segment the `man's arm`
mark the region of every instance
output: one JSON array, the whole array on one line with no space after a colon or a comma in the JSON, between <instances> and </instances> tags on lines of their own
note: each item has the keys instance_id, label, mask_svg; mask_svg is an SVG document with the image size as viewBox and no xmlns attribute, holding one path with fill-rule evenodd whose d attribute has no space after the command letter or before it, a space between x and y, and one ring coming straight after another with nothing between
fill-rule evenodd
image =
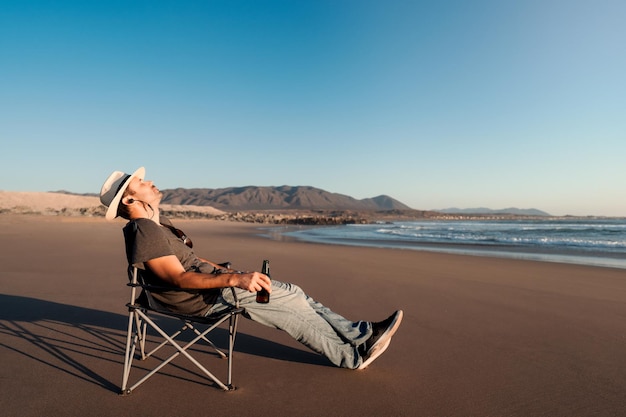
<instances>
[{"instance_id":1,"label":"man's arm","mask_svg":"<svg viewBox=\"0 0 626 417\"><path fill-rule=\"evenodd\" d=\"M198 258L201 262L206 263L212 266L216 269L223 271L227 269L223 266L226 264L218 264L214 262L208 260L204 258L198 257ZM236 271L234 270L229 268L228 271L233 273Z\"/></svg>"},{"instance_id":2,"label":"man's arm","mask_svg":"<svg viewBox=\"0 0 626 417\"><path fill-rule=\"evenodd\" d=\"M240 273L233 273L211 274L186 271L178 259L174 254L152 259L146 262L146 266L158 277L162 280L176 287L188 289L206 289L232 287L237 287L252 292L260 291L263 288L271 293L271 283L270 278L265 275L258 272Z\"/></svg>"}]
</instances>

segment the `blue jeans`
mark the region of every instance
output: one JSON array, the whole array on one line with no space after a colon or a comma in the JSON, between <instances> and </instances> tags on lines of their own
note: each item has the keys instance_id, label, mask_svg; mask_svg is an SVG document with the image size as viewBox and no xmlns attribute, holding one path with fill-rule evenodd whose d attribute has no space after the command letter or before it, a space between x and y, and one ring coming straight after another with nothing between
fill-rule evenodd
<instances>
[{"instance_id":1,"label":"blue jeans","mask_svg":"<svg viewBox=\"0 0 626 417\"><path fill-rule=\"evenodd\" d=\"M261 304L256 302L256 294L236 288L235 289L241 307L245 308L245 316L254 321L265 325L283 330L294 338L314 351L327 357L334 365L344 368L355 369L362 363L362 359L358 351L357 347L366 341L372 334L372 327L370 322L364 321L355 322L348 320L307 296L297 285L272 280L272 290L269 303ZM207 314L212 314L234 305L234 299L230 288L223 288L219 298Z\"/></svg>"}]
</instances>

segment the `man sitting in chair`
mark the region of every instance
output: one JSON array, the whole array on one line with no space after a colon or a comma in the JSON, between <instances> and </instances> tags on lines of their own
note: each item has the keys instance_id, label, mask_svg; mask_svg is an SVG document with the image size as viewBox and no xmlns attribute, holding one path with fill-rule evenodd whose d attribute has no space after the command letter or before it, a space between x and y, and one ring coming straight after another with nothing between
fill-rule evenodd
<instances>
[{"instance_id":1,"label":"man sitting in chair","mask_svg":"<svg viewBox=\"0 0 626 417\"><path fill-rule=\"evenodd\" d=\"M187 289L191 291L167 291L158 293L159 301L175 312L194 315L209 315L226 309L235 304L231 288L235 289L241 307L245 308L244 316L256 322L286 331L293 338L326 357L336 366L351 369L364 369L386 350L402 319L403 313L400 309L382 322L350 321L307 296L298 286L273 280L259 272L242 272L226 269L217 264L197 256L189 245L189 239L172 226L171 222L159 214L159 206L162 194L152 181L144 180L145 170L142 166L131 175L116 170L107 179L102 187L100 195L101 202L107 207L106 219L111 220L119 216L130 221L124 228L127 255L130 263L158 280L160 285ZM262 289L271 293L271 302L266 304L256 303L256 292Z\"/></svg>"}]
</instances>

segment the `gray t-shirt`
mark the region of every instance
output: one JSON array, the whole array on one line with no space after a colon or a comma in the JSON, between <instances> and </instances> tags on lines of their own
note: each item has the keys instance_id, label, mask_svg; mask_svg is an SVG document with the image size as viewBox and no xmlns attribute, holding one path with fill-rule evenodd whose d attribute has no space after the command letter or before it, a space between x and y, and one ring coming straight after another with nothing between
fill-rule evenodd
<instances>
[{"instance_id":1,"label":"gray t-shirt","mask_svg":"<svg viewBox=\"0 0 626 417\"><path fill-rule=\"evenodd\" d=\"M207 273L212 273L215 268L211 265L201 261L189 247L171 230L148 219L136 219L129 222L123 229L126 246L126 252L129 264L140 269L147 283L158 286L172 286L157 277L146 267L145 262L157 258L174 254L179 260L186 271L191 271ZM153 297L173 312L195 315L204 315L211 305L215 303L220 292L219 288L210 290L166 291L152 291ZM161 216L161 223L171 225L171 221Z\"/></svg>"}]
</instances>

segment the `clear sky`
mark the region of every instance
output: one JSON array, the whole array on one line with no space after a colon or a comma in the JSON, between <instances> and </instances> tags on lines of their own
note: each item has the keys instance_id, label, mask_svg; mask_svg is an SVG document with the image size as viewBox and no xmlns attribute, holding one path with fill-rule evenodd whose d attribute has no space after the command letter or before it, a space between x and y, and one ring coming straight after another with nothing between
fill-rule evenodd
<instances>
[{"instance_id":1,"label":"clear sky","mask_svg":"<svg viewBox=\"0 0 626 417\"><path fill-rule=\"evenodd\" d=\"M533 207L555 214L626 216L626 2L622 0L459 0L421 1L375 0L69 1L4 0L0 8L0 190L96 192L112 170L132 171L141 165L160 188L308 185L361 199L386 194L416 209Z\"/></svg>"}]
</instances>

